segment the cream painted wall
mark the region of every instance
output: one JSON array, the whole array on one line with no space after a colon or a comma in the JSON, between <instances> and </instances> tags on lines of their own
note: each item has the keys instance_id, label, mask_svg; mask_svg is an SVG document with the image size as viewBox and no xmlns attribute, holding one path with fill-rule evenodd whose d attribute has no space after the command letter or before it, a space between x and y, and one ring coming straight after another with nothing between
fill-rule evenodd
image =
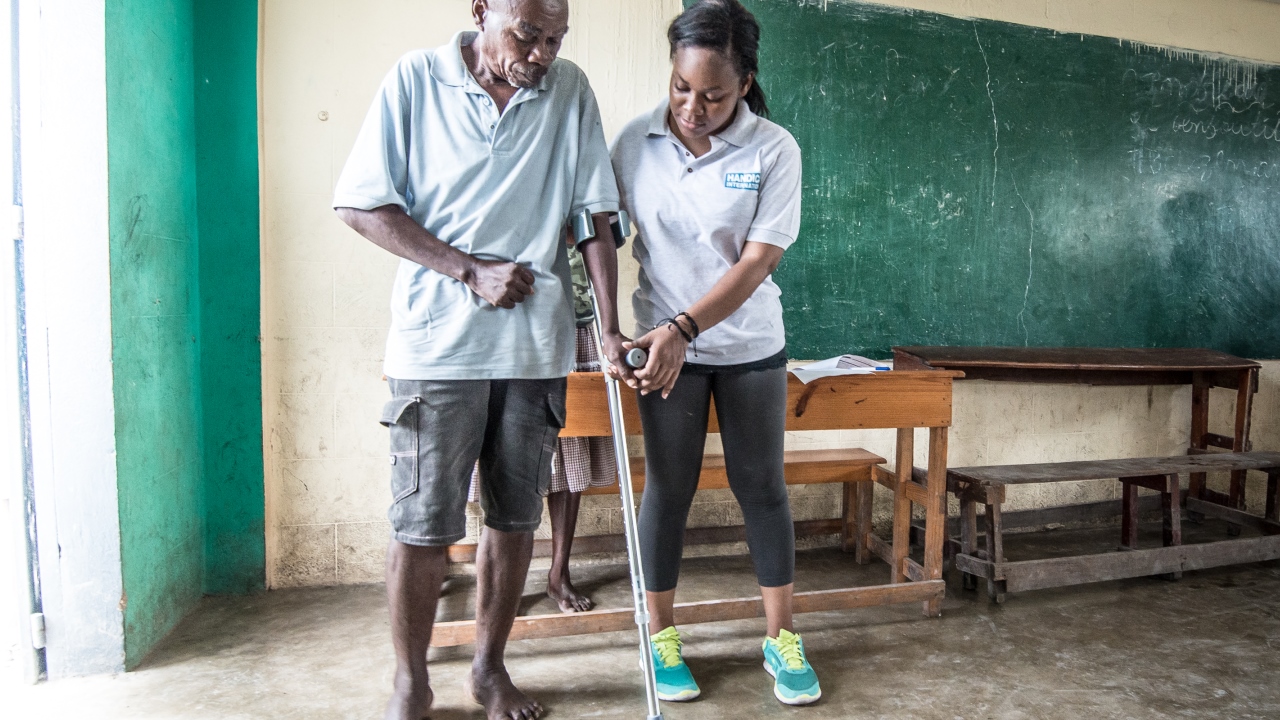
<instances>
[{"instance_id":1,"label":"cream painted wall","mask_svg":"<svg viewBox=\"0 0 1280 720\"><path fill-rule=\"evenodd\" d=\"M466 0L263 0L262 52L264 419L266 431L268 567L270 587L380 581L386 538L386 434L374 420L387 394L380 367L395 260L340 224L329 208L331 191L375 88L396 58L409 49L443 44L456 30L471 27ZM951 465L1063 460L1179 453L1188 432L1190 394L1186 388L1099 388L966 382L957 386ZM1180 0L916 0L885 2L893 4L1280 61L1280 7L1255 0L1222 0L1213 4ZM679 0L572 0L571 34L563 54L586 69L600 101L607 136L658 101L668 73L664 25L679 11ZM1280 450L1280 362L1267 364L1255 412L1255 445ZM1012 495L1010 509L1117 497L1113 482L1033 490ZM892 432L794 434L789 449L858 445L888 456L892 450ZM578 531L584 535L622 531L615 497L586 497ZM797 519L833 516L840 504L832 487L793 487L793 506ZM700 494L690 524L711 525L741 522L728 491ZM625 252L621 298L634 287L634 264ZM1215 396L1217 431L1227 432L1229 405Z\"/></svg>"}]
</instances>

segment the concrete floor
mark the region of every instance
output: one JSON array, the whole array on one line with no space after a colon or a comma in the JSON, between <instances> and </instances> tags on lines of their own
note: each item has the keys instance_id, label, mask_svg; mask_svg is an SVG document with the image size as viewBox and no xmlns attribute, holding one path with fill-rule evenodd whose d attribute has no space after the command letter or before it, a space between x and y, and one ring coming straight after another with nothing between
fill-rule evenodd
<instances>
[{"instance_id":1,"label":"concrete floor","mask_svg":"<svg viewBox=\"0 0 1280 720\"><path fill-rule=\"evenodd\" d=\"M672 720L761 717L975 719L1280 718L1280 561L1189 573L1180 582L1140 579L1015 595L1000 607L951 585L942 619L923 619L918 605L805 615L797 621L824 687L824 700L809 709L785 708L772 699L768 677L760 667L760 621L740 621L685 627L687 657L705 692L698 702L663 707ZM275 592L251 598L208 599L137 672L117 677L68 680L32 687L6 687L4 706L28 711L7 717L171 719L204 718L377 718L388 693L392 661L383 589L378 585ZM633 632L602 635L512 643L508 660L515 680L548 707L552 718L644 718ZM747 595L754 591L750 564L744 557L686 560L681 600ZM801 552L797 584L802 590L881 582L888 571L883 563L859 568L833 549ZM1109 528L1016 535L1007 541L1012 560L1114 547L1119 531ZM433 683L438 694L434 720L483 717L462 695L461 680L468 667L469 648L433 651ZM596 565L579 570L580 585L607 606L624 606L630 597L624 567ZM465 615L471 581L452 579L443 611L452 619ZM538 589L543 573L534 572L525 604L535 614L553 610ZM1220 527L1193 531L1213 540L1222 537ZM1158 544L1158 525L1147 529L1145 544Z\"/></svg>"}]
</instances>

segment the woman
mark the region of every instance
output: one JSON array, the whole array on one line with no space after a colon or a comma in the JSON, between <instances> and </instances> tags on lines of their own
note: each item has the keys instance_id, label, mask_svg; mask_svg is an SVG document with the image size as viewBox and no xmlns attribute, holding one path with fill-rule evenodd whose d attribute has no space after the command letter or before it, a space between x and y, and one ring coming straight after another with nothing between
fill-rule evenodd
<instances>
[{"instance_id":1,"label":"woman","mask_svg":"<svg viewBox=\"0 0 1280 720\"><path fill-rule=\"evenodd\" d=\"M701 693L683 659L672 615L685 525L700 473L710 402L714 396L730 485L744 515L750 549L767 614L768 634L763 643L766 670L774 677L774 695L785 704L804 705L819 699L819 684L792 626L794 534L783 470L787 370L780 291L769 277L800 228L800 147L786 130L766 119L768 106L756 79L759 24L737 0L702 0L682 13L668 28L673 66L668 97L654 111L630 122L615 140L612 156L624 203L638 227L633 251L640 265L639 286L632 301L638 325L634 345L650 351L648 365L636 373L646 452L646 483L639 519L640 544L645 559L652 649L663 701L690 700Z\"/></svg>"}]
</instances>

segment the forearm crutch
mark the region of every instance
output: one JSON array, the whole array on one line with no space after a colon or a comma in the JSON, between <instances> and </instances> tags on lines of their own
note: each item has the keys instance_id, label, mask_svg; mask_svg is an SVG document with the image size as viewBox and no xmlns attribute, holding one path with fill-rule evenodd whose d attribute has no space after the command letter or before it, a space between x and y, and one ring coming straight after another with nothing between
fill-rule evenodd
<instances>
[{"instance_id":1,"label":"forearm crutch","mask_svg":"<svg viewBox=\"0 0 1280 720\"><path fill-rule=\"evenodd\" d=\"M639 635L640 664L643 672L648 713L648 720L662 720L648 629L649 617L641 552L638 540L634 499L622 404L620 382L604 371L621 500L624 529L635 612L635 620ZM603 330L599 305L594 288L588 280L588 286L593 310L596 341L603 371L609 362L603 346ZM590 213L584 212L574 219L574 233L578 243L597 237ZM628 216L623 210L611 225L615 237L624 238L630 234ZM647 358L645 351L637 348L627 354L626 363L633 368L643 367Z\"/></svg>"}]
</instances>

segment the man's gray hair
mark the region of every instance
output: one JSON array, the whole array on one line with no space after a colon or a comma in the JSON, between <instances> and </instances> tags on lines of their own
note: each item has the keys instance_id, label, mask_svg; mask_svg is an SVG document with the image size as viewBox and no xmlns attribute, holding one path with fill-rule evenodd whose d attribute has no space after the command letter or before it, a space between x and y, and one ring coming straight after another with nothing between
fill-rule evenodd
<instances>
[{"instance_id":1,"label":"man's gray hair","mask_svg":"<svg viewBox=\"0 0 1280 720\"><path fill-rule=\"evenodd\" d=\"M489 0L491 5L496 5L505 10L513 12L526 3L536 3L546 9L551 10L568 10L568 0Z\"/></svg>"}]
</instances>

